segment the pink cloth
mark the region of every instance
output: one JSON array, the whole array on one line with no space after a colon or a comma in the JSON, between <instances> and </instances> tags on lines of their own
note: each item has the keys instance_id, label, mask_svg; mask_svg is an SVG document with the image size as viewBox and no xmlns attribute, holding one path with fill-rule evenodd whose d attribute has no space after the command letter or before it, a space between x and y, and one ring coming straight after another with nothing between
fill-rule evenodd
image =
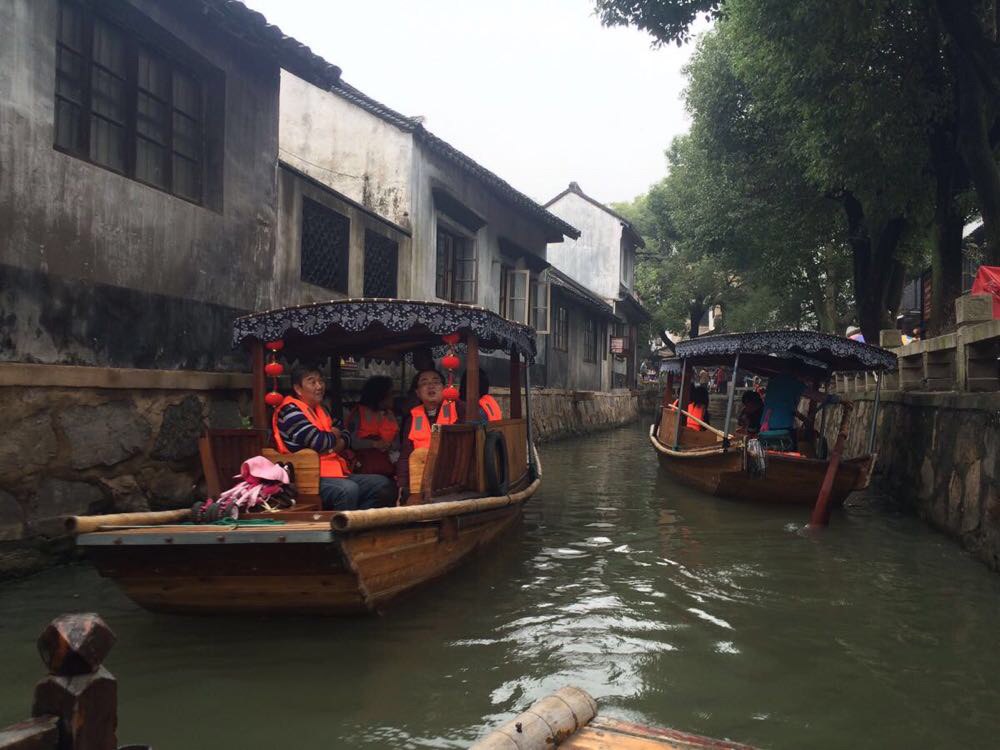
<instances>
[{"instance_id":1,"label":"pink cloth","mask_svg":"<svg viewBox=\"0 0 1000 750\"><path fill-rule=\"evenodd\" d=\"M260 480L278 482L285 484L289 484L289 477L285 469L281 467L262 456L255 456L243 462L240 475L244 481L252 481L251 477Z\"/></svg>"}]
</instances>

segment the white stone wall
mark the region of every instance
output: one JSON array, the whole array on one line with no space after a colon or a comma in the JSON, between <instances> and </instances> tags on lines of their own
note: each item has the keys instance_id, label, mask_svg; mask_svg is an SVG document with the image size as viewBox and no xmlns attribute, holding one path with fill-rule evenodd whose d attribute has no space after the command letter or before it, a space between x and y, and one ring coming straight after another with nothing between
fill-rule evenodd
<instances>
[{"instance_id":1,"label":"white stone wall","mask_svg":"<svg viewBox=\"0 0 1000 750\"><path fill-rule=\"evenodd\" d=\"M570 192L548 207L549 211L580 230L581 236L577 240L567 239L562 243L550 244L548 248L548 260L558 268L605 299L614 299L618 297L621 271L621 248L622 226L620 220L574 193Z\"/></svg>"}]
</instances>

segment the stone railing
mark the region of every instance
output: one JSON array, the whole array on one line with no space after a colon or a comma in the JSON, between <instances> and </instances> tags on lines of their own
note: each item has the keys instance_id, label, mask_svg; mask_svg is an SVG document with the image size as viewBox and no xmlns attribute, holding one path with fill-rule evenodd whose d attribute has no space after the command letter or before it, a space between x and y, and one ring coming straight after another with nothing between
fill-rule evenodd
<instances>
[{"instance_id":1,"label":"stone railing","mask_svg":"<svg viewBox=\"0 0 1000 750\"><path fill-rule=\"evenodd\" d=\"M993 298L988 295L964 295L955 301L957 330L943 335L903 345L900 332L896 330L881 331L880 342L881 347L894 351L898 358L898 370L894 373L886 373L882 390L925 391L1000 392L1000 319L993 319ZM842 393L855 393L875 390L876 379L872 373L852 373L835 375L835 388Z\"/></svg>"}]
</instances>

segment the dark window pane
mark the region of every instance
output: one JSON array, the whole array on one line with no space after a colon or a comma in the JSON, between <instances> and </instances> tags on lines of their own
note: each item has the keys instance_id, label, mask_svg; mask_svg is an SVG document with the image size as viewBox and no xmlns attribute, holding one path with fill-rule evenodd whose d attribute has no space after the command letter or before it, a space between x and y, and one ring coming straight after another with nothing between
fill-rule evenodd
<instances>
[{"instance_id":1,"label":"dark window pane","mask_svg":"<svg viewBox=\"0 0 1000 750\"><path fill-rule=\"evenodd\" d=\"M148 92L163 101L167 101L169 97L170 81L170 70L163 61L141 48L138 53L138 70L137 81L139 88Z\"/></svg>"},{"instance_id":2,"label":"dark window pane","mask_svg":"<svg viewBox=\"0 0 1000 750\"><path fill-rule=\"evenodd\" d=\"M193 160L199 160L201 156L201 133L199 123L176 111L173 118L173 150Z\"/></svg>"},{"instance_id":3,"label":"dark window pane","mask_svg":"<svg viewBox=\"0 0 1000 750\"><path fill-rule=\"evenodd\" d=\"M437 235L436 278L436 296L442 299L450 299L451 295L450 285L452 249L451 236L442 232L439 227Z\"/></svg>"},{"instance_id":4,"label":"dark window pane","mask_svg":"<svg viewBox=\"0 0 1000 750\"><path fill-rule=\"evenodd\" d=\"M139 137L136 141L137 152L136 157L136 178L160 187L166 187L166 176L165 161L167 152L163 146Z\"/></svg>"},{"instance_id":5,"label":"dark window pane","mask_svg":"<svg viewBox=\"0 0 1000 750\"><path fill-rule=\"evenodd\" d=\"M79 149L79 135L81 123L80 109L76 104L57 98L56 105L56 112L55 141L57 145L74 150Z\"/></svg>"},{"instance_id":6,"label":"dark window pane","mask_svg":"<svg viewBox=\"0 0 1000 750\"><path fill-rule=\"evenodd\" d=\"M120 77L125 77L125 65L124 44L122 35L118 30L99 19L95 19L94 26L92 60L97 64Z\"/></svg>"},{"instance_id":7,"label":"dark window pane","mask_svg":"<svg viewBox=\"0 0 1000 750\"><path fill-rule=\"evenodd\" d=\"M81 104L83 72L83 64L82 59L78 54L67 48L60 47L58 51L57 70L57 92L59 96L69 99L78 104Z\"/></svg>"},{"instance_id":8,"label":"dark window pane","mask_svg":"<svg viewBox=\"0 0 1000 750\"><path fill-rule=\"evenodd\" d=\"M116 124L98 117L92 117L90 151L91 157L94 161L120 171L124 169L125 137L125 129Z\"/></svg>"},{"instance_id":9,"label":"dark window pane","mask_svg":"<svg viewBox=\"0 0 1000 750\"><path fill-rule=\"evenodd\" d=\"M140 91L137 98L137 116L136 123L137 133L162 145L166 145L168 129L168 109L166 105L145 93Z\"/></svg>"},{"instance_id":10,"label":"dark window pane","mask_svg":"<svg viewBox=\"0 0 1000 750\"><path fill-rule=\"evenodd\" d=\"M93 112L113 121L119 124L123 124L125 119L125 90L124 81L99 68L95 67L93 71L92 82L92 100L91 107Z\"/></svg>"},{"instance_id":11,"label":"dark window pane","mask_svg":"<svg viewBox=\"0 0 1000 750\"><path fill-rule=\"evenodd\" d=\"M344 293L347 291L350 223L348 218L308 198L303 198L301 250L301 279L310 283Z\"/></svg>"},{"instance_id":12,"label":"dark window pane","mask_svg":"<svg viewBox=\"0 0 1000 750\"><path fill-rule=\"evenodd\" d=\"M176 154L173 157L173 192L190 200L198 202L202 201L201 188L201 173L199 164Z\"/></svg>"},{"instance_id":13,"label":"dark window pane","mask_svg":"<svg viewBox=\"0 0 1000 750\"><path fill-rule=\"evenodd\" d=\"M173 106L179 111L196 120L201 119L201 88L196 80L181 72L175 71L173 75Z\"/></svg>"},{"instance_id":14,"label":"dark window pane","mask_svg":"<svg viewBox=\"0 0 1000 750\"><path fill-rule=\"evenodd\" d=\"M77 5L67 2L62 2L60 8L59 42L79 52L83 50L83 28L82 15Z\"/></svg>"},{"instance_id":15,"label":"dark window pane","mask_svg":"<svg viewBox=\"0 0 1000 750\"><path fill-rule=\"evenodd\" d=\"M397 297L398 247L396 242L379 234L366 230L365 235L364 276L363 293L365 297Z\"/></svg>"}]
</instances>

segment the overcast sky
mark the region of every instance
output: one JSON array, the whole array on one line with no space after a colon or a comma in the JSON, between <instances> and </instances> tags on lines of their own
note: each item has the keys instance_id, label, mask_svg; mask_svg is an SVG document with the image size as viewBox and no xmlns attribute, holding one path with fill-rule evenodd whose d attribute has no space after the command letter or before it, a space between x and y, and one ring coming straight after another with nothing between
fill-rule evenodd
<instances>
[{"instance_id":1,"label":"overcast sky","mask_svg":"<svg viewBox=\"0 0 1000 750\"><path fill-rule=\"evenodd\" d=\"M425 126L539 202L546 202L574 179L590 195L606 203L633 199L665 174L664 152L671 139L689 127L681 99L683 80L681 69L691 53L690 47L651 49L649 37L632 29L604 29L594 15L591 0L355 0L243 0L285 31L343 70L343 79L403 114L426 116Z\"/></svg>"}]
</instances>

